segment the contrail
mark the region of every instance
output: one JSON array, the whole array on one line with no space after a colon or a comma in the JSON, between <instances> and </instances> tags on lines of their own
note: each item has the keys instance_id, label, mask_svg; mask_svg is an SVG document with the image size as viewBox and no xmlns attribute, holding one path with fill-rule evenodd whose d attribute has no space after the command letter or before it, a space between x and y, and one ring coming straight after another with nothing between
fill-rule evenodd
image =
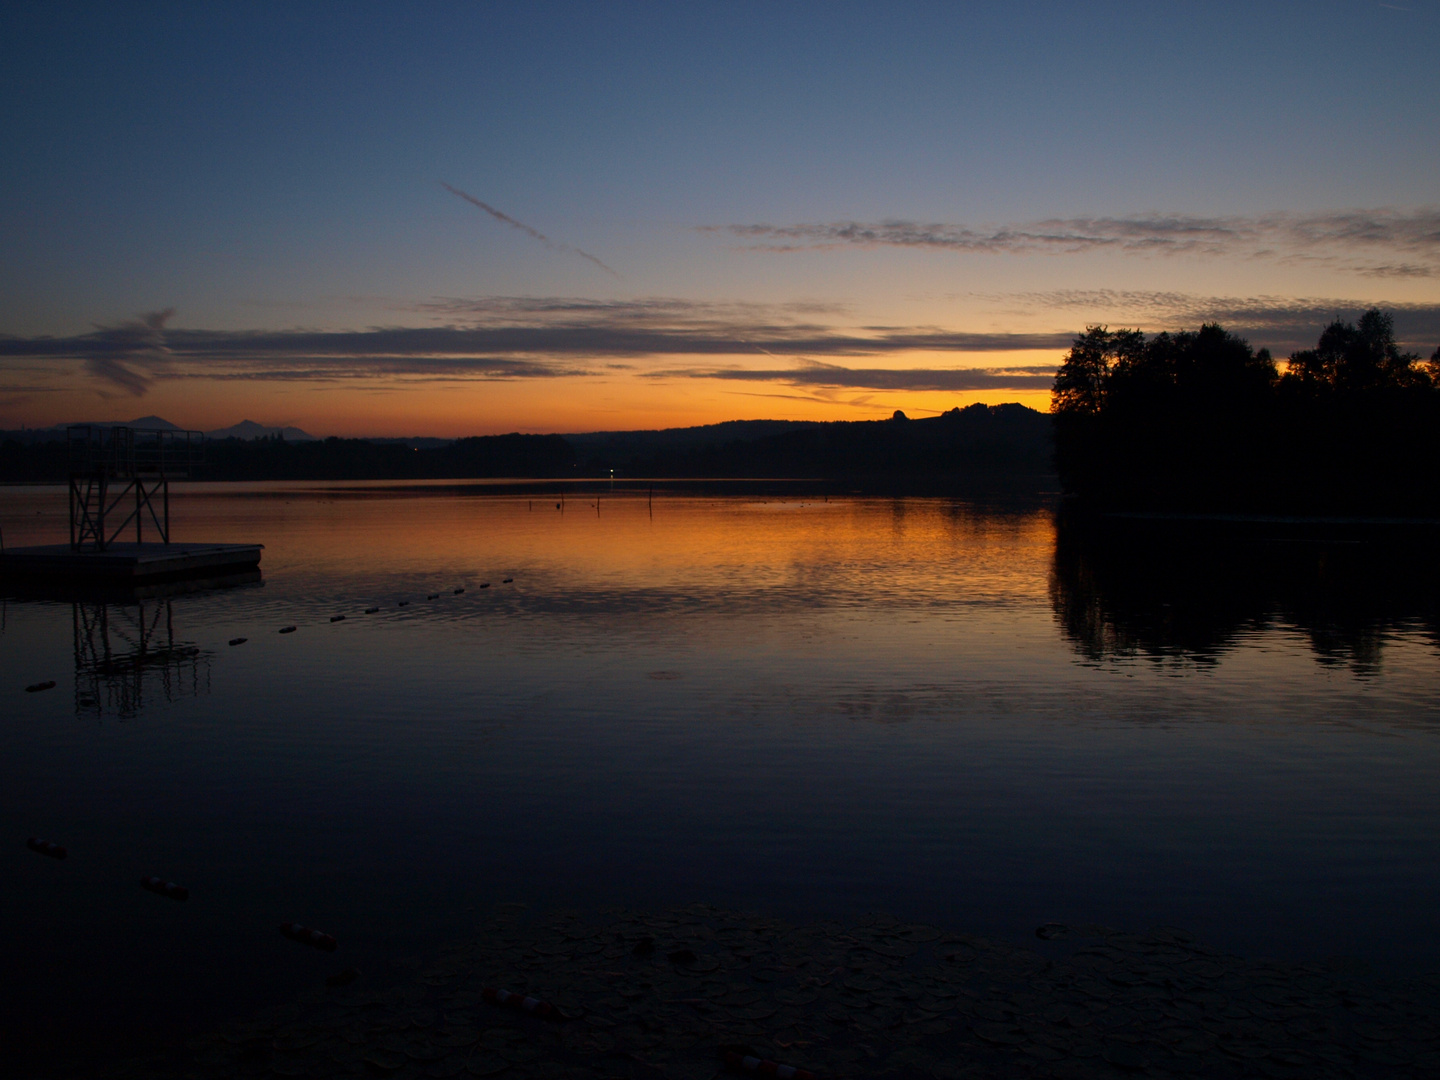
<instances>
[{"instance_id":1,"label":"contrail","mask_svg":"<svg viewBox=\"0 0 1440 1080\"><path fill-rule=\"evenodd\" d=\"M441 185L451 193L484 211L500 221L522 231L541 242L554 251L575 253L588 260L609 274L617 278L621 275L596 257L578 248L554 241L534 228L519 221L473 196L440 180Z\"/></svg>"}]
</instances>

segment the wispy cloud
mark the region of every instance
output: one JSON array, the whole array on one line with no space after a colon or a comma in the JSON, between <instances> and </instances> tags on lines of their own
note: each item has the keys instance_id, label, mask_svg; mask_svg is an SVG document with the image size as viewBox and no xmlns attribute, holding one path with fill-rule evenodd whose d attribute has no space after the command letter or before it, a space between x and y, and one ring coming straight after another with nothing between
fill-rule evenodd
<instances>
[{"instance_id":1,"label":"wispy cloud","mask_svg":"<svg viewBox=\"0 0 1440 1080\"><path fill-rule=\"evenodd\" d=\"M827 364L802 364L792 368L766 369L734 368L694 368L651 371L646 375L656 378L691 378L746 382L767 382L799 387L888 391L912 391L1045 390L1053 384L1056 364L1015 367L969 368L852 368Z\"/></svg>"},{"instance_id":2,"label":"wispy cloud","mask_svg":"<svg viewBox=\"0 0 1440 1080\"><path fill-rule=\"evenodd\" d=\"M973 332L929 326L847 326L843 308L810 303L777 305L708 303L662 298L610 302L584 299L499 297L476 300L443 299L416 307L422 313L446 319L448 325L428 327L376 327L352 332L298 329L241 331L166 328L167 313L71 337L0 338L0 358L9 362L79 359L101 381L142 394L156 378L315 382L508 380L604 374L632 370L641 375L673 358L767 357L770 361L756 375L734 374L744 369L714 364L684 367L686 375L764 382L781 369L780 380L813 385L892 387L902 383L960 389L1000 385L994 380L1015 369L927 368L892 378L877 364L848 369L808 359L851 360L924 352L963 355L1066 349L1072 331L1020 334ZM1032 373L1018 372L1005 385L1030 386ZM782 367L793 360L802 376Z\"/></svg>"},{"instance_id":3,"label":"wispy cloud","mask_svg":"<svg viewBox=\"0 0 1440 1080\"><path fill-rule=\"evenodd\" d=\"M510 216L475 197L442 181L441 186L451 193L475 206L498 220L525 233L540 242L553 251L578 254L615 278L619 278L620 274L596 257L578 248L552 240L534 228Z\"/></svg>"},{"instance_id":4,"label":"wispy cloud","mask_svg":"<svg viewBox=\"0 0 1440 1080\"><path fill-rule=\"evenodd\" d=\"M1313 346L1321 329L1335 318L1351 320L1374 305L1394 314L1397 336L1405 344L1426 354L1440 341L1440 304L1395 303L1363 298L1319 298L1264 296L1244 298L1203 296L1175 292L1110 290L1058 290L1050 291L980 296L1014 317L1032 318L1039 312L1057 312L1086 322L1136 326L1148 330L1172 330L1197 327L1204 322L1218 323L1258 345L1283 354Z\"/></svg>"},{"instance_id":5,"label":"wispy cloud","mask_svg":"<svg viewBox=\"0 0 1440 1080\"><path fill-rule=\"evenodd\" d=\"M197 379L369 386L380 391L414 385L592 377L709 379L736 384L768 383L812 392L1032 390L1048 386L1053 367L1005 364L1007 353L1051 353L1058 360L1081 329L1090 322L1171 331L1215 321L1282 355L1313 344L1321 328L1335 317L1355 318L1371 301L1269 297L1241 299L1146 291L1063 290L967 297L990 307L986 321L1061 327L1034 333L977 332L932 325L859 325L842 305L716 303L664 298L611 301L558 297L444 298L411 307L411 313L443 321L445 325L378 327L349 331L298 329L234 331L170 327L168 310L70 337L0 337L0 362L9 379L40 385L57 362L74 361L104 388L141 396L158 380ZM1439 304L1380 304L1393 311L1401 340L1427 356L1440 339ZM0 383L0 392L18 393L19 387Z\"/></svg>"},{"instance_id":6,"label":"wispy cloud","mask_svg":"<svg viewBox=\"0 0 1440 1080\"><path fill-rule=\"evenodd\" d=\"M1440 276L1440 208L1401 210L1382 208L1321 213L1215 217L1154 213L1129 216L1056 218L991 226L897 220L785 224L736 224L699 226L700 232L730 237L745 249L777 253L856 247L890 247L984 254L1076 254L1113 252L1130 255L1172 254L1318 260L1340 263L1360 257L1411 256L1411 260L1347 264L1348 270L1378 276Z\"/></svg>"}]
</instances>

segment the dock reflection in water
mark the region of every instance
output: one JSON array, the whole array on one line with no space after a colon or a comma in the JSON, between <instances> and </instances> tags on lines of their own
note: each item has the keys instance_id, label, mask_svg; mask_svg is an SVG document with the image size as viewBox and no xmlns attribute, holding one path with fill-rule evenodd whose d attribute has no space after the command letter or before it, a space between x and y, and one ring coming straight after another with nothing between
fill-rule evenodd
<instances>
[{"instance_id":1,"label":"dock reflection in water","mask_svg":"<svg viewBox=\"0 0 1440 1080\"><path fill-rule=\"evenodd\" d=\"M174 606L169 598L130 603L72 602L75 678L75 709L78 717L131 719L141 714L147 706L172 703L181 697L197 697L210 692L210 652L176 634Z\"/></svg>"}]
</instances>

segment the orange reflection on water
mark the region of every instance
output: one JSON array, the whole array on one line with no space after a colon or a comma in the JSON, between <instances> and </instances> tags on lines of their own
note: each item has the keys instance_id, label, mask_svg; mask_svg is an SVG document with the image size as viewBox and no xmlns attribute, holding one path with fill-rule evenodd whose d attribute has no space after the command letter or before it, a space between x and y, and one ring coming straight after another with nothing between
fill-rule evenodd
<instances>
[{"instance_id":1,"label":"orange reflection on water","mask_svg":"<svg viewBox=\"0 0 1440 1080\"><path fill-rule=\"evenodd\" d=\"M224 494L202 489L185 495L176 512L185 539L265 543L263 567L269 577L288 573L401 574L474 583L518 574L551 588L675 590L719 594L785 589L840 599L1044 599L1055 528L1048 507L976 510L964 503L933 499L694 497L621 493L515 496L434 494L421 484L400 489L357 486L323 489L309 485L231 485Z\"/></svg>"}]
</instances>

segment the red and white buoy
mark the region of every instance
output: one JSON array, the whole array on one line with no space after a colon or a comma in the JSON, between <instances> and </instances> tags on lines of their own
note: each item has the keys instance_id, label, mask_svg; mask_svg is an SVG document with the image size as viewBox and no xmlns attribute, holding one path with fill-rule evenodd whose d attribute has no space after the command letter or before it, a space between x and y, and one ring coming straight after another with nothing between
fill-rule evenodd
<instances>
[{"instance_id":1,"label":"red and white buoy","mask_svg":"<svg viewBox=\"0 0 1440 1080\"><path fill-rule=\"evenodd\" d=\"M26 840L26 845L31 851L57 859L65 859L68 853L66 848L55 842L36 837L31 837Z\"/></svg>"},{"instance_id":2,"label":"red and white buoy","mask_svg":"<svg viewBox=\"0 0 1440 1080\"><path fill-rule=\"evenodd\" d=\"M188 900L189 896L188 888L155 876L150 876L141 879L140 885L148 891L179 901Z\"/></svg>"},{"instance_id":3,"label":"red and white buoy","mask_svg":"<svg viewBox=\"0 0 1440 1080\"><path fill-rule=\"evenodd\" d=\"M334 937L319 930L305 927L299 923L283 923L279 928L281 933L292 940L309 945L320 950L330 952L336 951L338 943Z\"/></svg>"},{"instance_id":4,"label":"red and white buoy","mask_svg":"<svg viewBox=\"0 0 1440 1080\"><path fill-rule=\"evenodd\" d=\"M553 1005L536 998L522 995L502 989L486 987L482 989L482 998L489 1003L532 1013L547 1019L563 1019L563 1015Z\"/></svg>"}]
</instances>

